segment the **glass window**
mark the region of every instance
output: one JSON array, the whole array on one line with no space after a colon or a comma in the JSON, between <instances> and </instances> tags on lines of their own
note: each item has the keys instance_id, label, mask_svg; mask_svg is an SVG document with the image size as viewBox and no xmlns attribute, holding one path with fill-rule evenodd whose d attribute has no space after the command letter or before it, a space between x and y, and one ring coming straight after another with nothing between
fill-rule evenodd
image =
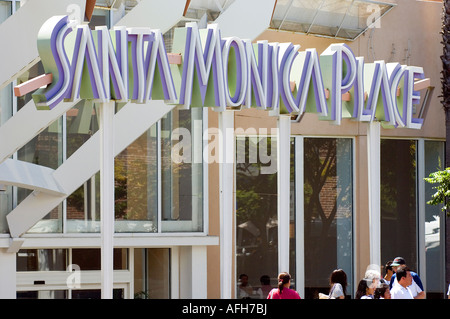
<instances>
[{"instance_id":1,"label":"glass window","mask_svg":"<svg viewBox=\"0 0 450 319\"><path fill-rule=\"evenodd\" d=\"M16 255L17 271L65 271L67 266L67 250L63 249L20 249Z\"/></svg>"},{"instance_id":2,"label":"glass window","mask_svg":"<svg viewBox=\"0 0 450 319\"><path fill-rule=\"evenodd\" d=\"M72 264L78 265L81 271L88 270L101 270L101 249L95 248L89 249L72 249ZM123 248L114 248L113 264L114 270L123 270L128 269L128 260L127 249Z\"/></svg>"},{"instance_id":3,"label":"glass window","mask_svg":"<svg viewBox=\"0 0 450 319\"><path fill-rule=\"evenodd\" d=\"M157 125L155 124L145 133L130 145L115 158L115 231L118 232L157 232L158 190Z\"/></svg>"},{"instance_id":4,"label":"glass window","mask_svg":"<svg viewBox=\"0 0 450 319\"><path fill-rule=\"evenodd\" d=\"M38 291L18 291L17 294L17 299L67 299L68 291L64 290L40 290Z\"/></svg>"},{"instance_id":5,"label":"glass window","mask_svg":"<svg viewBox=\"0 0 450 319\"><path fill-rule=\"evenodd\" d=\"M86 289L82 290L72 290L71 293L71 299L101 299L101 289ZM124 299L124 290L122 289L113 289L113 299Z\"/></svg>"},{"instance_id":6,"label":"glass window","mask_svg":"<svg viewBox=\"0 0 450 319\"><path fill-rule=\"evenodd\" d=\"M108 29L110 29L110 22L109 24L110 18L110 10L107 9L109 8L100 9L102 8L95 8L92 14L91 21L90 19L89 25L92 30L94 30L96 25L97 26L107 26Z\"/></svg>"},{"instance_id":7,"label":"glass window","mask_svg":"<svg viewBox=\"0 0 450 319\"><path fill-rule=\"evenodd\" d=\"M418 263L417 256L417 223L416 176L417 172L416 167L416 141L410 140L381 139L381 187L380 191L381 203L381 260L383 264L393 259L397 256L402 256L410 268L417 272Z\"/></svg>"},{"instance_id":8,"label":"glass window","mask_svg":"<svg viewBox=\"0 0 450 319\"><path fill-rule=\"evenodd\" d=\"M444 275L445 269L445 256L444 254L445 232L440 230L445 229L445 218L440 218L444 216L441 210L442 206L428 205L425 206L425 243L426 265L426 293L427 299L444 298L445 286L444 288L445 279ZM425 177L427 177L433 172L444 169L445 160L444 159L444 142L436 141L425 141ZM428 201L435 192L434 185L425 182L425 200Z\"/></svg>"},{"instance_id":9,"label":"glass window","mask_svg":"<svg viewBox=\"0 0 450 319\"><path fill-rule=\"evenodd\" d=\"M273 164L265 160L271 155L276 155L276 139L272 137L253 138L249 137L237 137L236 184L236 254L237 290L236 297L240 299L248 297L255 298L266 298L266 286L276 287L278 272L278 244L277 203L277 170L267 169ZM245 154L245 160L241 160L243 154Z\"/></svg>"},{"instance_id":10,"label":"glass window","mask_svg":"<svg viewBox=\"0 0 450 319\"><path fill-rule=\"evenodd\" d=\"M9 233L9 228L7 223L6 216L8 213L12 211L13 201L13 190L12 186L0 185L0 233Z\"/></svg>"},{"instance_id":11,"label":"glass window","mask_svg":"<svg viewBox=\"0 0 450 319\"><path fill-rule=\"evenodd\" d=\"M346 291L347 296L352 294L353 233L353 179L352 156L352 139L322 138L305 138L303 159L304 165L304 222L305 298L310 299L317 298L319 292L329 294L329 277L334 269L343 269L347 275L348 285Z\"/></svg>"},{"instance_id":12,"label":"glass window","mask_svg":"<svg viewBox=\"0 0 450 319\"><path fill-rule=\"evenodd\" d=\"M93 176L67 198L66 219L66 233L77 232L100 232L100 200L98 195L100 190L99 172ZM82 100L66 112L66 157L68 158L80 148L91 136L99 130L95 105L92 101Z\"/></svg>"},{"instance_id":13,"label":"glass window","mask_svg":"<svg viewBox=\"0 0 450 319\"><path fill-rule=\"evenodd\" d=\"M189 110L173 110L161 119L161 170L162 232L190 231L203 231L203 174L202 157L203 143L202 116L203 108L193 108Z\"/></svg>"},{"instance_id":14,"label":"glass window","mask_svg":"<svg viewBox=\"0 0 450 319\"><path fill-rule=\"evenodd\" d=\"M0 1L0 23L5 21L12 13L12 3L8 1Z\"/></svg>"},{"instance_id":15,"label":"glass window","mask_svg":"<svg viewBox=\"0 0 450 319\"><path fill-rule=\"evenodd\" d=\"M164 248L154 248L150 249L134 249L134 260L134 295L135 299L170 299L170 249Z\"/></svg>"}]
</instances>

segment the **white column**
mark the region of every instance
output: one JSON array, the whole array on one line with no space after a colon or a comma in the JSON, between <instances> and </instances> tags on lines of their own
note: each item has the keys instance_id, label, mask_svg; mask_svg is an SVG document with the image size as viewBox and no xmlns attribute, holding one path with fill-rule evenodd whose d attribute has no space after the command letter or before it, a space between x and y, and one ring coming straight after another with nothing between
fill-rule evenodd
<instances>
[{"instance_id":1,"label":"white column","mask_svg":"<svg viewBox=\"0 0 450 319\"><path fill-rule=\"evenodd\" d=\"M179 267L179 298L184 299L207 299L207 246L183 246L179 248L179 259L177 260Z\"/></svg>"},{"instance_id":2,"label":"white column","mask_svg":"<svg viewBox=\"0 0 450 319\"><path fill-rule=\"evenodd\" d=\"M101 200L100 204L101 232L101 293L102 299L113 299L113 251L114 229L114 140L113 136L114 134L113 125L115 102L112 102L98 103L99 122L100 134L100 192Z\"/></svg>"},{"instance_id":3,"label":"white column","mask_svg":"<svg viewBox=\"0 0 450 319\"><path fill-rule=\"evenodd\" d=\"M230 299L232 296L232 282L233 278L232 273L233 249L233 232L234 210L234 197L233 193L234 181L235 138L234 133L234 112L229 110L218 113L219 119L219 130L221 137L219 147L220 193L220 285L222 299Z\"/></svg>"},{"instance_id":4,"label":"white column","mask_svg":"<svg viewBox=\"0 0 450 319\"><path fill-rule=\"evenodd\" d=\"M305 259L304 248L304 197L304 140L303 136L296 136L295 139L295 203L296 223L295 227L296 231L296 254L295 252L296 260L296 290L299 292L300 296L305 296L305 276L304 259Z\"/></svg>"},{"instance_id":5,"label":"white column","mask_svg":"<svg viewBox=\"0 0 450 319\"><path fill-rule=\"evenodd\" d=\"M171 261L170 265L171 269L170 273L171 283L171 298L174 299L179 299L180 297L180 268L181 270L180 263L180 247L178 246L173 246L170 250L170 261Z\"/></svg>"},{"instance_id":6,"label":"white column","mask_svg":"<svg viewBox=\"0 0 450 319\"><path fill-rule=\"evenodd\" d=\"M381 220L380 197L380 138L380 122L375 122L368 123L367 132L368 169L368 182L369 204L370 248L370 264L381 265Z\"/></svg>"},{"instance_id":7,"label":"white column","mask_svg":"<svg viewBox=\"0 0 450 319\"><path fill-rule=\"evenodd\" d=\"M179 248L179 298L184 299L192 299L192 287L195 283L192 282L192 246L183 246Z\"/></svg>"},{"instance_id":8,"label":"white column","mask_svg":"<svg viewBox=\"0 0 450 319\"><path fill-rule=\"evenodd\" d=\"M0 249L0 299L16 299L16 253L7 252L7 249Z\"/></svg>"},{"instance_id":9,"label":"white column","mask_svg":"<svg viewBox=\"0 0 450 319\"><path fill-rule=\"evenodd\" d=\"M277 122L278 127L277 146L277 179L278 207L277 211L278 217L278 266L279 272L289 272L289 237L290 215L290 131L291 119L289 115L279 115Z\"/></svg>"},{"instance_id":10,"label":"white column","mask_svg":"<svg viewBox=\"0 0 450 319\"><path fill-rule=\"evenodd\" d=\"M207 246L193 246L192 249L192 299L207 299Z\"/></svg>"}]
</instances>

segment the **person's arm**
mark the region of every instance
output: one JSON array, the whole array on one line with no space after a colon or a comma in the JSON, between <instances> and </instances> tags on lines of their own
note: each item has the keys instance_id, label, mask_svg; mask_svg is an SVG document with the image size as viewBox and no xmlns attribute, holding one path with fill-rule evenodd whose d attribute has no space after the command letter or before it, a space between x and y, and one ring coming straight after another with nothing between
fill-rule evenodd
<instances>
[{"instance_id":1,"label":"person's arm","mask_svg":"<svg viewBox=\"0 0 450 319\"><path fill-rule=\"evenodd\" d=\"M416 273L413 277L413 279L423 292L423 290L424 290L422 282L420 278Z\"/></svg>"},{"instance_id":2,"label":"person's arm","mask_svg":"<svg viewBox=\"0 0 450 319\"><path fill-rule=\"evenodd\" d=\"M417 294L414 298L415 299L425 299L425 293L426 292L422 291L421 292Z\"/></svg>"},{"instance_id":3,"label":"person's arm","mask_svg":"<svg viewBox=\"0 0 450 319\"><path fill-rule=\"evenodd\" d=\"M426 295L423 288L423 285L420 278L416 273L414 277L413 275L413 279L415 283L419 288L421 292L416 295L415 299L425 299Z\"/></svg>"}]
</instances>

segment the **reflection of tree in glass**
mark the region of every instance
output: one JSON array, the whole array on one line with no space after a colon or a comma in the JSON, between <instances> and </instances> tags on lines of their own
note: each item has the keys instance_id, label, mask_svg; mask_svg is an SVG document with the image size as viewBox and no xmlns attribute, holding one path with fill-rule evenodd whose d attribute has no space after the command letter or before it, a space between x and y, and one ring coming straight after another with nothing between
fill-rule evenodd
<instances>
[{"instance_id":1,"label":"reflection of tree in glass","mask_svg":"<svg viewBox=\"0 0 450 319\"><path fill-rule=\"evenodd\" d=\"M307 138L304 141L304 212L305 260L306 285L307 289L306 295L314 299L318 289L328 288L327 277L337 265L337 251L351 251L352 178L351 149L351 141L347 139ZM339 218L340 226L338 233L336 226ZM339 247L337 247L339 237Z\"/></svg>"},{"instance_id":2,"label":"reflection of tree in glass","mask_svg":"<svg viewBox=\"0 0 450 319\"><path fill-rule=\"evenodd\" d=\"M277 178L277 174L261 174L262 163L248 163L248 154L246 151L246 162L236 164L236 210L237 242L236 247L238 273L247 273L252 285L259 285L259 277L264 274L269 274L276 277L277 271ZM245 150L249 150L249 138L245 138ZM271 148L270 138L268 138L267 145Z\"/></svg>"},{"instance_id":3,"label":"reflection of tree in glass","mask_svg":"<svg viewBox=\"0 0 450 319\"><path fill-rule=\"evenodd\" d=\"M418 266L413 263L417 260L416 233L416 209L417 205L416 190L416 141L412 140L386 139L381 139L380 144L381 159L380 171L381 175L380 182L381 228L381 234L382 260L388 260L394 256L400 251L402 252L402 257L408 261L408 266L415 270Z\"/></svg>"},{"instance_id":4,"label":"reflection of tree in glass","mask_svg":"<svg viewBox=\"0 0 450 319\"><path fill-rule=\"evenodd\" d=\"M324 187L329 179L336 176L336 140L332 139L305 139L305 167L304 171L305 181L305 220L309 221L319 218L322 224L321 236L327 236L330 225L336 214L336 195L332 193L323 194ZM334 202L332 209L326 213L321 200L321 193ZM305 231L309 232L311 223L307 223Z\"/></svg>"}]
</instances>

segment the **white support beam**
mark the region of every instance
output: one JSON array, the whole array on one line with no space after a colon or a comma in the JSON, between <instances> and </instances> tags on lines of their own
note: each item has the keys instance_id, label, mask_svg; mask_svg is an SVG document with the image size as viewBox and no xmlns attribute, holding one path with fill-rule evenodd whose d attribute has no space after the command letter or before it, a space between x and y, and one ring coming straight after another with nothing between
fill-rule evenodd
<instances>
[{"instance_id":1,"label":"white support beam","mask_svg":"<svg viewBox=\"0 0 450 319\"><path fill-rule=\"evenodd\" d=\"M169 1L151 0L141 0L137 5L120 20L114 26L139 27L147 27L153 29L159 29L163 33L164 33L174 26L182 18L185 6L186 6L186 0L173 0Z\"/></svg>"},{"instance_id":2,"label":"white support beam","mask_svg":"<svg viewBox=\"0 0 450 319\"><path fill-rule=\"evenodd\" d=\"M218 23L223 37L229 37L234 36L243 39L254 39L257 37L269 27L272 15L277 0L247 0L245 1L236 1L230 4L229 7L213 22Z\"/></svg>"},{"instance_id":3,"label":"white support beam","mask_svg":"<svg viewBox=\"0 0 450 319\"><path fill-rule=\"evenodd\" d=\"M13 238L11 239L10 240L10 245L7 250L8 253L17 253L21 248L25 240L22 238Z\"/></svg>"},{"instance_id":4,"label":"white support beam","mask_svg":"<svg viewBox=\"0 0 450 319\"><path fill-rule=\"evenodd\" d=\"M290 147L291 119L290 115L280 115L277 120L278 129L277 130L278 135L277 138L277 208L278 224L278 266L279 272L289 272L289 247L290 213Z\"/></svg>"},{"instance_id":5,"label":"white support beam","mask_svg":"<svg viewBox=\"0 0 450 319\"><path fill-rule=\"evenodd\" d=\"M369 202L370 249L370 264L381 265L381 227L380 186L380 176L381 178L380 169L381 158L380 147L380 123L375 121L367 124L367 139L368 165L368 180Z\"/></svg>"},{"instance_id":6,"label":"white support beam","mask_svg":"<svg viewBox=\"0 0 450 319\"><path fill-rule=\"evenodd\" d=\"M53 176L54 170L50 168L19 160L7 159L6 161L0 164L0 184L9 185L30 189L54 195L66 195L65 191L62 188L57 182Z\"/></svg>"},{"instance_id":7,"label":"white support beam","mask_svg":"<svg viewBox=\"0 0 450 319\"><path fill-rule=\"evenodd\" d=\"M219 144L220 178L220 235L220 283L221 299L228 299L232 298L232 287L233 277L232 268L234 231L233 233L234 217L234 164L235 154L234 115L234 111L227 110L219 113L219 130L221 137Z\"/></svg>"},{"instance_id":8,"label":"white support beam","mask_svg":"<svg viewBox=\"0 0 450 319\"><path fill-rule=\"evenodd\" d=\"M130 235L121 234L121 236L116 236L114 240L114 248L126 248L130 247L141 248L146 248L150 247L155 248L198 246L219 246L219 236L205 236L191 235L181 236L177 234L173 236L136 236L136 234L128 234ZM99 248L101 245L101 237L98 233L84 234L86 236L80 236L76 233L72 234L67 234L55 241L53 237L22 237L18 238L0 237L0 248L11 249L12 246L18 247L22 239L23 243L19 249L38 249L44 247L67 248ZM172 258L176 258L174 254Z\"/></svg>"}]
</instances>

